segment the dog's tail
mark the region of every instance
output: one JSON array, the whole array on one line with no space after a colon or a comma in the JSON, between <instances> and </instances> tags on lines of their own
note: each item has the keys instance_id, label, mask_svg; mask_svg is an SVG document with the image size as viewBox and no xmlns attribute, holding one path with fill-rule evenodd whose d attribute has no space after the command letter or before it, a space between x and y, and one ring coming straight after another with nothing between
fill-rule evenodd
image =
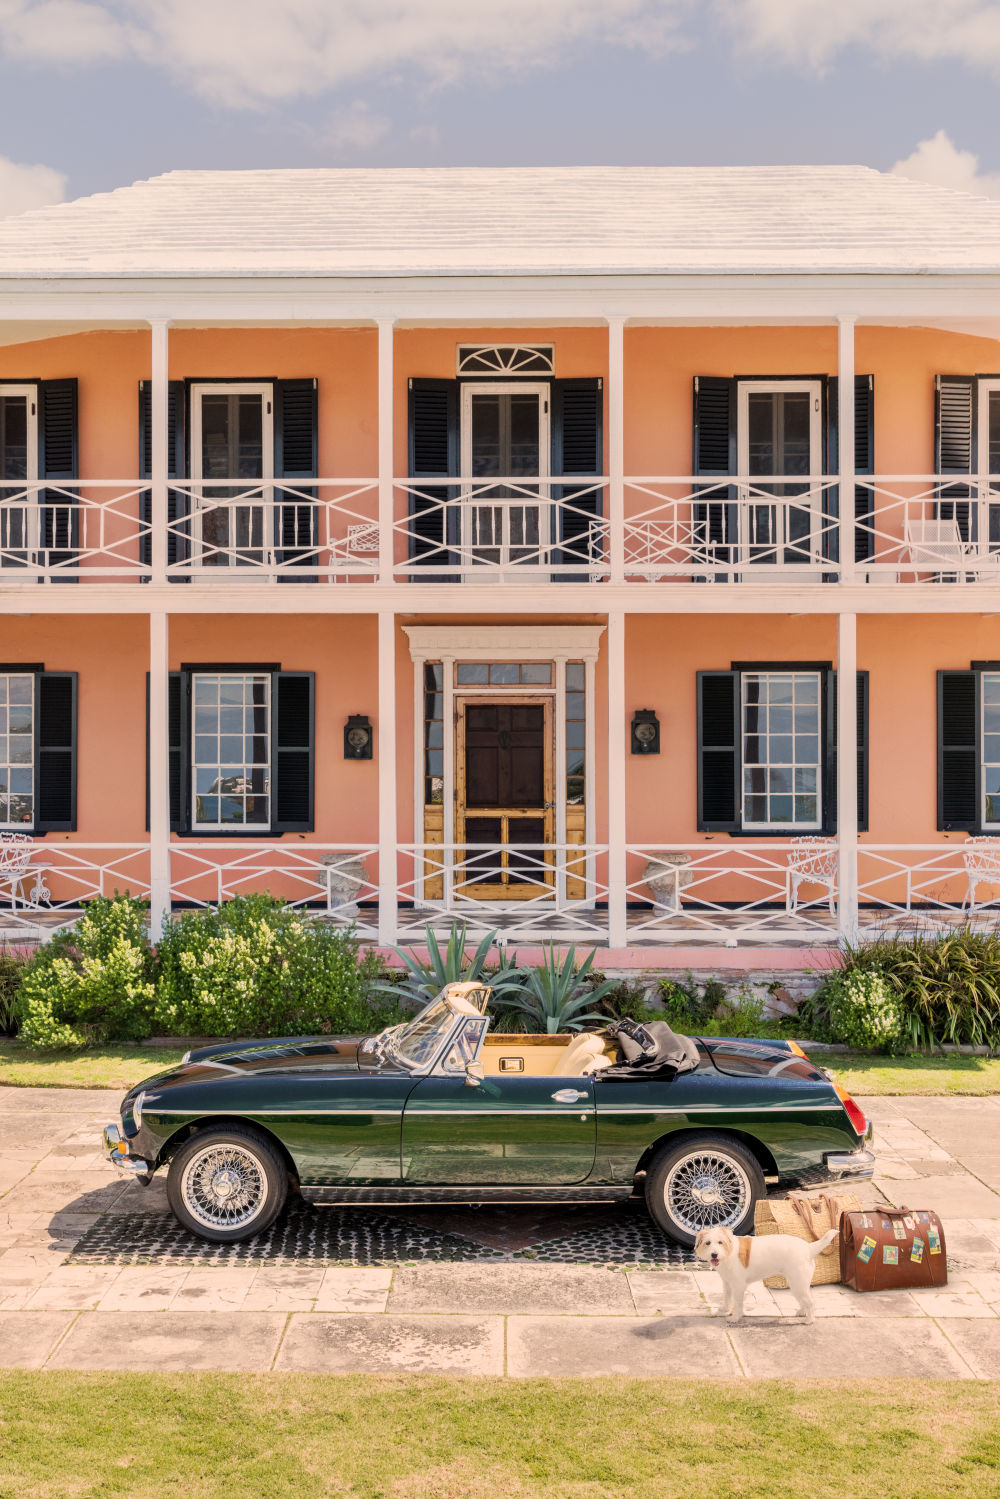
<instances>
[{"instance_id":1,"label":"dog's tail","mask_svg":"<svg viewBox=\"0 0 1000 1499\"><path fill-rule=\"evenodd\" d=\"M834 1228L830 1230L819 1239L808 1246L811 1255L815 1258L825 1251L828 1247L838 1235L839 1229Z\"/></svg>"}]
</instances>

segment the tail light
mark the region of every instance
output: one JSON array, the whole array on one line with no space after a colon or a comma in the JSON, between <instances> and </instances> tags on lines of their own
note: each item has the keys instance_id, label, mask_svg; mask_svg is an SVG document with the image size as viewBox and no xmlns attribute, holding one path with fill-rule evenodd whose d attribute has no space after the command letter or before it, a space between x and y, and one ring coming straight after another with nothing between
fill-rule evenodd
<instances>
[{"instance_id":1,"label":"tail light","mask_svg":"<svg viewBox=\"0 0 1000 1499\"><path fill-rule=\"evenodd\" d=\"M845 1089L835 1085L835 1092L842 1103L856 1133L863 1138L866 1134L868 1129L868 1121L865 1115Z\"/></svg>"}]
</instances>

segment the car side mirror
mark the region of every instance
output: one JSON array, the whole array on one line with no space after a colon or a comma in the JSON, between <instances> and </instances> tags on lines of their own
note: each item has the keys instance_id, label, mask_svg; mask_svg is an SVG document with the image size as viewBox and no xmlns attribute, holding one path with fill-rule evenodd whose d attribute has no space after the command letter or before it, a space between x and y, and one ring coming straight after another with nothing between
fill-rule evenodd
<instances>
[{"instance_id":1,"label":"car side mirror","mask_svg":"<svg viewBox=\"0 0 1000 1499\"><path fill-rule=\"evenodd\" d=\"M466 1068L465 1085L469 1087L479 1087L485 1078L485 1072L483 1064L478 1061L473 1061L466 1064Z\"/></svg>"}]
</instances>

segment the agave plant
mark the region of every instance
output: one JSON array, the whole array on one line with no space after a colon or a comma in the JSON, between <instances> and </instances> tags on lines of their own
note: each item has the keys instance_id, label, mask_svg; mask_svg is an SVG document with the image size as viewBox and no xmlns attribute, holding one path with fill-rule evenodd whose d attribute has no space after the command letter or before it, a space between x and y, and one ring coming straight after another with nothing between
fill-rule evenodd
<instances>
[{"instance_id":1,"label":"agave plant","mask_svg":"<svg viewBox=\"0 0 1000 1499\"><path fill-rule=\"evenodd\" d=\"M549 1034L580 1029L590 1020L605 1024L607 1017L588 1007L595 1004L616 986L616 980L608 980L597 986L586 983L595 955L592 950L577 969L575 947L570 947L561 966L557 961L554 949L550 943L545 961L538 967L525 970L521 974L517 992L505 997L505 1007L524 1016L530 1029Z\"/></svg>"},{"instance_id":2,"label":"agave plant","mask_svg":"<svg viewBox=\"0 0 1000 1499\"><path fill-rule=\"evenodd\" d=\"M497 931L491 931L483 937L470 960L466 956L467 927L464 923L452 925L446 946L442 950L429 924L425 929L425 943L428 956L427 961L420 960L411 949L399 947L392 948L405 967L407 977L401 982L380 982L371 986L374 991L390 994L402 1002L409 1000L420 1007L431 999L447 984L453 982L481 982L491 988L494 999L508 1000L512 990L520 988L521 972L516 963L516 955L507 955L501 950L497 969L487 971L486 961L497 936Z\"/></svg>"}]
</instances>

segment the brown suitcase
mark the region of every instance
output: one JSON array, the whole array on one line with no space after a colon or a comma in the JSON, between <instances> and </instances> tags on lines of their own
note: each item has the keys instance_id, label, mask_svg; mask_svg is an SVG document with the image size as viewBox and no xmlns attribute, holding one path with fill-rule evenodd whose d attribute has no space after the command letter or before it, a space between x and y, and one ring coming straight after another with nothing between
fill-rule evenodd
<instances>
[{"instance_id":1,"label":"brown suitcase","mask_svg":"<svg viewBox=\"0 0 1000 1499\"><path fill-rule=\"evenodd\" d=\"M842 1282L858 1292L940 1286L947 1284L946 1242L940 1219L935 1212L902 1208L873 1207L865 1211L846 1212L841 1216L839 1244Z\"/></svg>"}]
</instances>

